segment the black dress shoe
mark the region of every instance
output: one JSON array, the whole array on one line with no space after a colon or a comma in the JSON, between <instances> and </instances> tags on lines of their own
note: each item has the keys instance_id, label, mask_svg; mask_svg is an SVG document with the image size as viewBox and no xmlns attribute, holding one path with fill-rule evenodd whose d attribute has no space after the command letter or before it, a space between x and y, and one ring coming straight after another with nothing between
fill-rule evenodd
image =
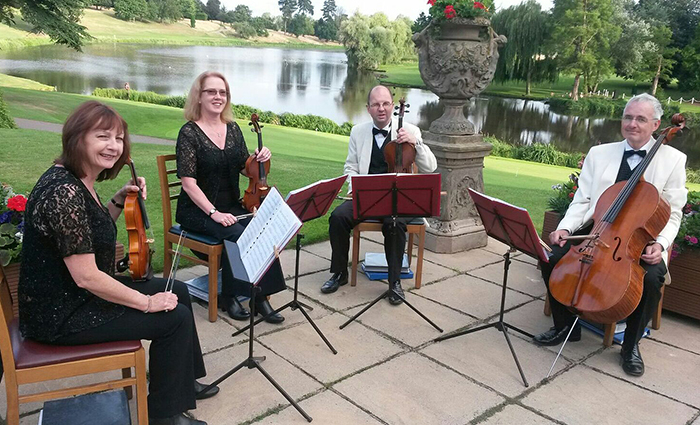
<instances>
[{"instance_id":1,"label":"black dress shoe","mask_svg":"<svg viewBox=\"0 0 700 425\"><path fill-rule=\"evenodd\" d=\"M568 325L558 330L554 326L545 332L533 337L535 343L542 346L553 346L558 345L565 340L570 328ZM574 341L580 341L581 337L581 328L577 325L574 329L568 341L576 342Z\"/></svg>"},{"instance_id":2,"label":"black dress shoe","mask_svg":"<svg viewBox=\"0 0 700 425\"><path fill-rule=\"evenodd\" d=\"M388 299L389 303L393 305L399 305L403 303L405 296L401 286L400 280L391 284L390 283L390 288L394 290L389 294Z\"/></svg>"},{"instance_id":3,"label":"black dress shoe","mask_svg":"<svg viewBox=\"0 0 700 425\"><path fill-rule=\"evenodd\" d=\"M347 271L338 273L334 273L330 279L323 284L321 288L321 292L327 294L332 293L337 291L339 287L348 284L348 275Z\"/></svg>"},{"instance_id":4,"label":"black dress shoe","mask_svg":"<svg viewBox=\"0 0 700 425\"><path fill-rule=\"evenodd\" d=\"M235 296L230 297L226 296L219 296L219 304L222 311L226 311L231 318L235 320L247 320L250 316L250 312L244 308Z\"/></svg>"},{"instance_id":5,"label":"black dress shoe","mask_svg":"<svg viewBox=\"0 0 700 425\"><path fill-rule=\"evenodd\" d=\"M260 314L265 317L265 321L269 323L276 324L283 322L285 320L283 316L279 313L275 313L269 302L266 298L263 298L263 301L256 300L255 311L256 315Z\"/></svg>"},{"instance_id":6,"label":"black dress shoe","mask_svg":"<svg viewBox=\"0 0 700 425\"><path fill-rule=\"evenodd\" d=\"M645 370L643 360L640 353L638 344L634 344L634 345L631 349L627 349L623 346L621 353L621 357L622 367L625 372L629 375L636 376L642 376Z\"/></svg>"},{"instance_id":7,"label":"black dress shoe","mask_svg":"<svg viewBox=\"0 0 700 425\"><path fill-rule=\"evenodd\" d=\"M220 390L218 386L215 386L203 393L201 391L209 385L200 383L195 380L194 386L197 400L201 400L206 399L212 397L217 394Z\"/></svg>"},{"instance_id":8,"label":"black dress shoe","mask_svg":"<svg viewBox=\"0 0 700 425\"><path fill-rule=\"evenodd\" d=\"M152 425L207 425L206 422L187 417L182 413L166 418L149 418L149 424Z\"/></svg>"}]
</instances>

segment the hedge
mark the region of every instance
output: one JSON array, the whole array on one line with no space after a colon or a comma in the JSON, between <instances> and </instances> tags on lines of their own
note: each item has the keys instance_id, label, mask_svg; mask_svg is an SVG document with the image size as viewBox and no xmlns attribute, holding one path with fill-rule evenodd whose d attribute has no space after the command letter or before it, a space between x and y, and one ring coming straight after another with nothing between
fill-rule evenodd
<instances>
[{"instance_id":1,"label":"hedge","mask_svg":"<svg viewBox=\"0 0 700 425\"><path fill-rule=\"evenodd\" d=\"M585 97L575 101L568 98L553 97L546 100L553 112L564 114L570 114L582 116L602 116L612 118L618 118L622 116L626 104L629 99L613 99L593 97ZM667 120L674 114L680 112L680 106L676 104L668 104L661 102L663 109L663 115Z\"/></svg>"},{"instance_id":2,"label":"hedge","mask_svg":"<svg viewBox=\"0 0 700 425\"><path fill-rule=\"evenodd\" d=\"M14 120L10 115L7 109L6 103L3 99L1 90L0 93L0 128L14 129L18 128Z\"/></svg>"}]
</instances>

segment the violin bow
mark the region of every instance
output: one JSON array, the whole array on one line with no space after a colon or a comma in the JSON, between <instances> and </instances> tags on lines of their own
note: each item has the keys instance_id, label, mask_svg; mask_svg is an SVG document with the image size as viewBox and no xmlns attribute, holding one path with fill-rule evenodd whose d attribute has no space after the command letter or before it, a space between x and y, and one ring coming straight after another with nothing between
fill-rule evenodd
<instances>
[{"instance_id":1,"label":"violin bow","mask_svg":"<svg viewBox=\"0 0 700 425\"><path fill-rule=\"evenodd\" d=\"M177 246L174 257L169 276L166 282L164 292L172 292L173 287L176 274L179 266L179 262L181 257L182 243L182 239L186 237L187 232L183 230L180 234L178 239Z\"/></svg>"}]
</instances>

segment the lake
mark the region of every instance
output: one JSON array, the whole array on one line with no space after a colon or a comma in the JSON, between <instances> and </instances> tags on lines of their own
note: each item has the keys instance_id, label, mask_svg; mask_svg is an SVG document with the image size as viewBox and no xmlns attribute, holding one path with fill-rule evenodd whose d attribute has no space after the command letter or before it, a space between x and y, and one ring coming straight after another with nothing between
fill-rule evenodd
<instances>
[{"instance_id":1,"label":"lake","mask_svg":"<svg viewBox=\"0 0 700 425\"><path fill-rule=\"evenodd\" d=\"M223 73L231 84L232 102L278 113L289 112L324 116L341 124L346 121L357 123L370 120L365 108L367 92L378 81L372 72L361 72L349 67L344 52L271 48L141 45L115 43L86 45L83 54L61 46L50 45L0 53L0 72L31 79L57 87L58 91L88 94L95 88L122 88L127 81L132 89L174 95L186 94L195 77L206 70L215 70ZM620 121L601 118L585 118L554 113L545 102L506 98L482 96L472 100L465 108L465 113L474 124L477 130L513 144L552 143L562 150L584 152L597 143L621 140ZM442 107L436 95L427 90L395 88L396 98L405 97L411 106L405 120L427 129L430 122L442 114ZM674 145L688 154L690 166L700 168L700 137L691 133L674 141Z\"/></svg>"}]
</instances>

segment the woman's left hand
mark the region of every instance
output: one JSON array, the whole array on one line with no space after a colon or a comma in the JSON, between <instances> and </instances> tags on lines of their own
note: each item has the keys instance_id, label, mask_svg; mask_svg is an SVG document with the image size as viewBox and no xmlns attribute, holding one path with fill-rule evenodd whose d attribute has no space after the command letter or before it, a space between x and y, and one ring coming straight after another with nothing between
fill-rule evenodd
<instances>
[{"instance_id":1,"label":"woman's left hand","mask_svg":"<svg viewBox=\"0 0 700 425\"><path fill-rule=\"evenodd\" d=\"M141 189L143 195L143 199L146 200L147 196L147 191L146 182L144 177L138 177L138 186L134 185L133 180L131 180L127 183L115 194L114 199L120 203L123 204L128 192L138 192L139 188Z\"/></svg>"},{"instance_id":2,"label":"woman's left hand","mask_svg":"<svg viewBox=\"0 0 700 425\"><path fill-rule=\"evenodd\" d=\"M271 153L269 149L267 147L263 147L261 151L260 152L256 149L254 154L258 162L264 162L269 161L271 157Z\"/></svg>"}]
</instances>

